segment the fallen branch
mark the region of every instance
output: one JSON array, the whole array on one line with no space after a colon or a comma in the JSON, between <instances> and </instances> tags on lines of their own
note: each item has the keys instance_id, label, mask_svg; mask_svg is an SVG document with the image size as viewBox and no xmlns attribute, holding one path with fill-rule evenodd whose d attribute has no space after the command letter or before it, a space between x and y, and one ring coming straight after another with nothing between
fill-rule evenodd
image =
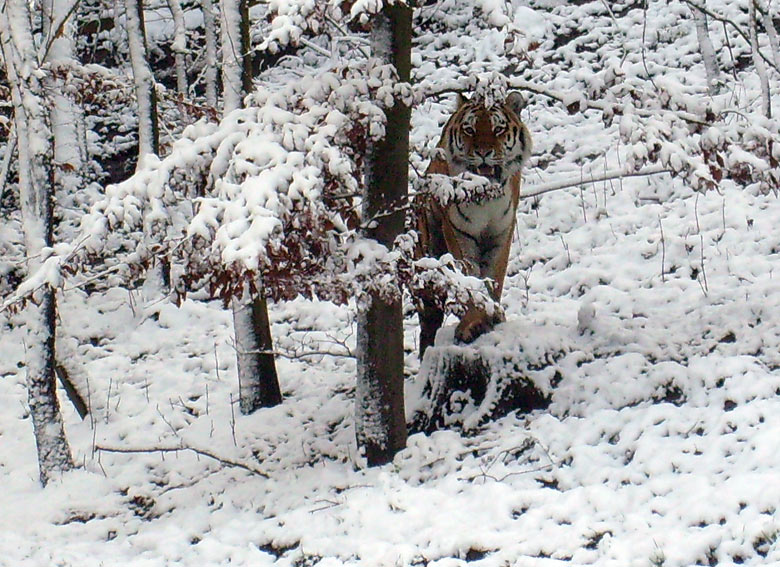
<instances>
[{"instance_id":1,"label":"fallen branch","mask_svg":"<svg viewBox=\"0 0 780 567\"><path fill-rule=\"evenodd\" d=\"M216 455L208 451L187 446L170 447L131 448L95 446L95 450L103 452L124 454L161 453L176 453L180 451L189 451L201 456L210 458L225 466L242 469L265 478L270 478L268 474L247 464L223 458Z\"/></svg>"},{"instance_id":2,"label":"fallen branch","mask_svg":"<svg viewBox=\"0 0 780 567\"><path fill-rule=\"evenodd\" d=\"M572 187L577 187L589 183L595 183L624 178L654 175L664 173L670 173L670 170L659 164L650 166L638 171L628 172L621 170L608 171L598 176L589 178L585 180L580 176L576 179L568 178L564 180L546 183L535 186L530 192L521 192L521 198L529 198L538 196L549 192Z\"/></svg>"}]
</instances>

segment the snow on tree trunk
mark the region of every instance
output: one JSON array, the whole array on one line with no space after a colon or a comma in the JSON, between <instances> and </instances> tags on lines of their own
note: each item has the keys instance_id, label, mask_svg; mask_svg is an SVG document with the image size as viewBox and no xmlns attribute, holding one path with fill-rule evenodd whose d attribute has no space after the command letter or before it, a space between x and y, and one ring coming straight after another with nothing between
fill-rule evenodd
<instances>
[{"instance_id":1,"label":"snow on tree trunk","mask_svg":"<svg viewBox=\"0 0 780 567\"><path fill-rule=\"evenodd\" d=\"M84 122L83 111L72 99L64 94L64 87L59 79L47 76L47 90L52 93L51 124L54 140L54 161L59 165L55 174L57 185L67 190L81 189L81 168L87 157L85 151L86 147L85 132L79 128ZM76 0L44 0L43 11L47 17L43 18L43 30L45 39L52 38L46 57L46 62L56 65L69 65L74 63L74 23L68 16Z\"/></svg>"},{"instance_id":2,"label":"snow on tree trunk","mask_svg":"<svg viewBox=\"0 0 780 567\"><path fill-rule=\"evenodd\" d=\"M270 407L279 404L282 400L272 347L272 338L266 300L263 294L262 281L258 279L257 294L253 297L245 291L243 297L232 302L239 386L240 406L242 413L249 414L261 407ZM222 57L224 104L223 114L242 107L244 97L251 87L251 67L248 63L249 39L249 15L246 0L221 0L222 28Z\"/></svg>"},{"instance_id":3,"label":"snow on tree trunk","mask_svg":"<svg viewBox=\"0 0 780 567\"><path fill-rule=\"evenodd\" d=\"M763 12L762 19L769 41L773 60L776 67L780 68L780 42L778 39L778 33L771 15L771 0L767 2L767 6Z\"/></svg>"},{"instance_id":4,"label":"snow on tree trunk","mask_svg":"<svg viewBox=\"0 0 780 567\"><path fill-rule=\"evenodd\" d=\"M30 24L32 20L29 4L24 0L7 0L0 14L0 38L7 76L11 89L18 146L19 168L19 192L26 254L29 272L34 272L41 264L53 241L53 202L54 184L52 164L53 142L48 113L49 104L44 98L44 86L39 76L36 48ZM56 393L55 356L56 303L53 289L48 286L41 290L38 300L27 307L27 336L25 346L28 396L38 455L40 480L44 486L57 475L72 468L73 464Z\"/></svg>"},{"instance_id":5,"label":"snow on tree trunk","mask_svg":"<svg viewBox=\"0 0 780 567\"><path fill-rule=\"evenodd\" d=\"M138 109L138 129L139 145L137 170L139 169L146 155L151 154L159 155L159 137L157 107L157 99L154 78L148 62L147 55L143 6L143 0L125 0L125 10L126 14L128 43Z\"/></svg>"},{"instance_id":6,"label":"snow on tree trunk","mask_svg":"<svg viewBox=\"0 0 780 567\"><path fill-rule=\"evenodd\" d=\"M84 114L81 108L71 97L64 94L65 88L63 79L48 73L44 79L45 90L50 93L51 107L50 118L54 150L54 183L57 200L61 199L66 203L83 188L82 168L87 159L86 148L86 135ZM73 41L75 26L69 16L78 0L44 0L43 5L43 35L49 45L46 55L45 61L55 66L71 67L75 65ZM76 372L66 370L66 367L75 367L72 361L65 358L60 350L57 348L57 375L71 401L83 419L86 406L81 395L69 378Z\"/></svg>"},{"instance_id":7,"label":"snow on tree trunk","mask_svg":"<svg viewBox=\"0 0 780 567\"><path fill-rule=\"evenodd\" d=\"M143 166L146 156L150 154L159 155L159 133L157 107L157 97L153 73L148 62L143 0L125 0L128 43L138 110L138 158L136 170L140 170ZM167 292L169 285L169 265L164 261L158 261L148 270L143 293L146 302L156 301Z\"/></svg>"},{"instance_id":8,"label":"snow on tree trunk","mask_svg":"<svg viewBox=\"0 0 780 567\"><path fill-rule=\"evenodd\" d=\"M368 306L360 310L358 316L356 412L356 437L369 465L380 465L391 461L396 452L405 447L407 435L404 407L403 340L402 294L398 290L392 294L372 292ZM397 97L392 107L384 108L386 119L384 139L371 143L366 160L366 187L363 204L364 234L389 248L404 228L404 206L407 202L410 107ZM385 4L381 12L374 17L371 34L372 54L379 64L394 64L401 82L410 81L411 57L411 9L399 3Z\"/></svg>"},{"instance_id":9,"label":"snow on tree trunk","mask_svg":"<svg viewBox=\"0 0 780 567\"><path fill-rule=\"evenodd\" d=\"M283 402L275 366L266 301L262 296L254 301L246 290L244 296L239 300L234 301L233 310L239 384L240 412L247 415L262 407L271 407Z\"/></svg>"},{"instance_id":10,"label":"snow on tree trunk","mask_svg":"<svg viewBox=\"0 0 780 567\"><path fill-rule=\"evenodd\" d=\"M760 80L762 99L762 112L767 118L771 118L771 98L766 66L759 53L758 31L757 28L758 24L756 10L756 6L757 0L749 0L749 31L752 56L755 68Z\"/></svg>"},{"instance_id":11,"label":"snow on tree trunk","mask_svg":"<svg viewBox=\"0 0 780 567\"><path fill-rule=\"evenodd\" d=\"M207 104L213 108L217 108L217 45L216 22L214 14L214 6L212 0L201 0L201 8L204 14L205 46L205 96Z\"/></svg>"},{"instance_id":12,"label":"snow on tree trunk","mask_svg":"<svg viewBox=\"0 0 780 567\"><path fill-rule=\"evenodd\" d=\"M248 56L249 46L249 21L247 0L220 0L222 52L223 105L225 114L242 106L244 97L251 88L251 63Z\"/></svg>"},{"instance_id":13,"label":"snow on tree trunk","mask_svg":"<svg viewBox=\"0 0 780 567\"><path fill-rule=\"evenodd\" d=\"M709 35L707 16L705 12L695 7L690 8L693 17L701 55L704 64L709 94L715 94L717 87L717 83L719 76L719 68L714 48ZM706 2L702 1L702 6L706 8Z\"/></svg>"},{"instance_id":14,"label":"snow on tree trunk","mask_svg":"<svg viewBox=\"0 0 780 567\"><path fill-rule=\"evenodd\" d=\"M186 98L188 94L188 88L186 68L186 32L184 14L179 0L166 0L172 15L174 23L174 41L172 45L172 50L174 53L174 61L177 84L177 92L182 98Z\"/></svg>"}]
</instances>

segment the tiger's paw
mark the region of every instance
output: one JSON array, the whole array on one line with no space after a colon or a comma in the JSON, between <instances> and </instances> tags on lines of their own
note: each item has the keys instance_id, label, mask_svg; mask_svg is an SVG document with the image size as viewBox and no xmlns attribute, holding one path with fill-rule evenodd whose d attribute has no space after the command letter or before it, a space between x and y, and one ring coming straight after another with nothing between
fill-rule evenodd
<instances>
[{"instance_id":1,"label":"tiger's paw","mask_svg":"<svg viewBox=\"0 0 780 567\"><path fill-rule=\"evenodd\" d=\"M455 340L462 343L470 343L480 336L492 330L494 326L505 321L503 310L497 308L491 316L483 311L475 309L471 309L462 318L455 331Z\"/></svg>"}]
</instances>

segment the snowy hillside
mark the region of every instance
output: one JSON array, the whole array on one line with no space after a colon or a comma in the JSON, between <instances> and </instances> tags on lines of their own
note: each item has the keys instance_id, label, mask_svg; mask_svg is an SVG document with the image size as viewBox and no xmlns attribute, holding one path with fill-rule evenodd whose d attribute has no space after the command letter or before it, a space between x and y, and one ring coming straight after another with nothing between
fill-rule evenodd
<instances>
[{"instance_id":1,"label":"snowy hillside","mask_svg":"<svg viewBox=\"0 0 780 567\"><path fill-rule=\"evenodd\" d=\"M60 308L62 342L73 354L74 377L87 394L92 413L83 422L63 396L62 403L70 445L79 468L41 490L25 385L24 314L0 314L0 564L16 567L312 566L523 567L594 565L610 567L780 565L780 202L774 194L726 180L716 190L694 192L684 175L659 174L592 183L588 180L642 157L621 142L621 120L606 125L596 110L572 113L549 97L532 93L523 117L534 137L535 153L526 172L526 191L569 180L582 184L522 201L503 299L508 321L475 342L475 347L508 356L549 377L550 407L525 415L511 415L470 430L415 434L391 465L368 469L356 453L353 413L355 307L299 299L273 304L270 313L285 403L249 416L239 415L231 314L216 300L144 305L140 291L64 292ZM622 68L629 84L649 68L675 104L704 94L707 87L694 30L682 3L650 2L646 18L640 2L538 2L516 6L515 25L527 24L528 70L510 79L571 96L570 103L597 102L606 68ZM458 80L459 73L493 71L499 31L463 48L456 32L441 35L440 58L466 61L461 68L418 65L418 77L435 85ZM412 145L419 152L434 145L454 101L449 95L422 102L413 115ZM759 80L743 61L738 80L724 74L719 103L754 113L761 105ZM418 325L410 304L405 328L408 408L415 408ZM745 45L726 45L720 24L710 26L722 65L747 58ZM740 19L731 1L709 1L710 9Z\"/></svg>"}]
</instances>

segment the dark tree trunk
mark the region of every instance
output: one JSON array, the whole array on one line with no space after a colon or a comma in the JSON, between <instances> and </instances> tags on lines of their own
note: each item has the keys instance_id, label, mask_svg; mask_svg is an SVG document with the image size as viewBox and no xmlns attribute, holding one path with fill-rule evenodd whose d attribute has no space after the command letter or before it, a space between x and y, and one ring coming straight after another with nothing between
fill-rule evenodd
<instances>
[{"instance_id":1,"label":"dark tree trunk","mask_svg":"<svg viewBox=\"0 0 780 567\"><path fill-rule=\"evenodd\" d=\"M239 386L239 404L242 414L250 414L259 408L276 406L283 401L272 349L272 338L266 298L263 293L262 280L258 280L257 293L253 298L246 290L243 296L234 300L232 306L233 312ZM223 71L224 113L228 113L240 107L244 97L252 87L251 74L249 14L247 0L221 0L222 13ZM226 47L240 45L240 50Z\"/></svg>"},{"instance_id":2,"label":"dark tree trunk","mask_svg":"<svg viewBox=\"0 0 780 567\"><path fill-rule=\"evenodd\" d=\"M276 370L266 301L262 294L252 299L247 292L240 301L236 300L233 307L234 327L236 343L239 386L239 403L241 413L247 415L262 407L272 407L283 402Z\"/></svg>"},{"instance_id":3,"label":"dark tree trunk","mask_svg":"<svg viewBox=\"0 0 780 567\"><path fill-rule=\"evenodd\" d=\"M380 465L391 461L396 452L405 447L407 435L404 410L403 337L402 299L400 290L390 294L372 294L369 306L360 312L358 318L358 367L356 405L356 433L358 443L370 465ZM365 235L389 248L404 228L404 206L407 200L410 108L397 99L393 107L385 109L386 121L385 139L372 144L366 162L366 189L363 208ZM380 64L393 64L397 70L400 82L409 82L411 61L412 13L408 6L386 4L374 20L371 39L373 53Z\"/></svg>"}]
</instances>

